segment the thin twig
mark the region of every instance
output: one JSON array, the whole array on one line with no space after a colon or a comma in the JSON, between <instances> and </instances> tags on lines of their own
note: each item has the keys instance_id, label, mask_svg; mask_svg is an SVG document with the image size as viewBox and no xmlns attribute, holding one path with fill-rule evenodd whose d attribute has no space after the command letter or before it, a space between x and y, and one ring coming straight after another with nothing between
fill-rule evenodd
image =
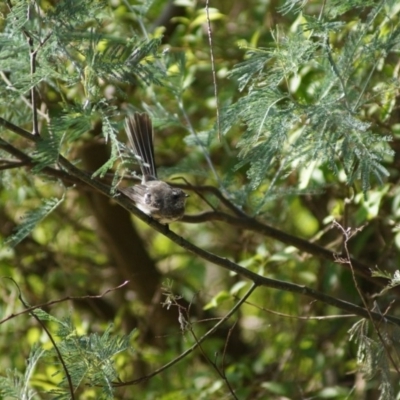
<instances>
[{"instance_id":1,"label":"thin twig","mask_svg":"<svg viewBox=\"0 0 400 400\"><path fill-rule=\"evenodd\" d=\"M212 210L217 211L217 210L211 203L201 192L196 190L196 188L192 187L190 183L184 177L180 178L183 179L186 183L186 187L191 187L192 190L209 206Z\"/></svg>"},{"instance_id":2,"label":"thin twig","mask_svg":"<svg viewBox=\"0 0 400 400\"><path fill-rule=\"evenodd\" d=\"M229 381L226 376L224 370L221 371L217 364L217 357L215 361L212 361L205 352L194 331L191 327L190 331L195 340L198 345L198 347L204 357L217 373L221 379L223 379L228 388L228 389L233 397L238 400L238 398L235 393ZM226 349L226 344L225 342L224 353Z\"/></svg>"},{"instance_id":3,"label":"thin twig","mask_svg":"<svg viewBox=\"0 0 400 400\"><path fill-rule=\"evenodd\" d=\"M23 30L27 40L29 48L30 58L30 63L31 85L31 93L32 115L33 120L32 123L32 134L35 136L39 136L39 132L38 119L37 111L36 90L35 85L33 85L34 77L36 70L36 57L37 53L34 47L34 42L32 37L28 31Z\"/></svg>"},{"instance_id":4,"label":"thin twig","mask_svg":"<svg viewBox=\"0 0 400 400\"><path fill-rule=\"evenodd\" d=\"M225 363L227 351L227 348L233 331L237 324L237 321L235 321L233 325L230 328L227 335L226 339L222 356L221 367L223 374L225 380L229 386L230 388L229 382L226 376L225 367Z\"/></svg>"},{"instance_id":5,"label":"thin twig","mask_svg":"<svg viewBox=\"0 0 400 400\"><path fill-rule=\"evenodd\" d=\"M217 187L208 185L193 185L186 181L188 185L184 185L174 184L175 186L183 188L187 190L192 190L198 193L205 193L209 192L219 199L224 205L236 215L240 217L247 217L247 214L242 210L231 202L230 200L225 197Z\"/></svg>"},{"instance_id":6,"label":"thin twig","mask_svg":"<svg viewBox=\"0 0 400 400\"><path fill-rule=\"evenodd\" d=\"M134 380L125 382L116 382L112 385L115 387L119 387L142 383L143 382L148 380L154 376L164 371L177 363L183 359L189 354L195 350L199 345L213 333L226 321L234 314L249 297L257 287L257 286L254 282L250 288L243 297L223 318L201 337L197 342L184 352L173 360L149 374Z\"/></svg>"},{"instance_id":7,"label":"thin twig","mask_svg":"<svg viewBox=\"0 0 400 400\"><path fill-rule=\"evenodd\" d=\"M317 321L333 319L352 318L356 317L356 314L341 314L337 315L317 316L304 316L292 315L271 310L253 303L246 300L246 304L256 308L259 310L275 315L286 318L301 320L319 320ZM234 298L238 298L235 294Z\"/></svg>"},{"instance_id":8,"label":"thin twig","mask_svg":"<svg viewBox=\"0 0 400 400\"><path fill-rule=\"evenodd\" d=\"M52 35L52 32L47 34L43 41L40 41L38 46L35 50L34 45L34 41L32 35L28 31L24 30L21 32L23 32L27 40L29 48L30 58L30 63L31 85L32 85L31 90L31 97L33 125L32 130L33 128L32 134L35 136L39 136L38 108L37 99L36 88L33 84L36 71L36 60L39 49L41 49Z\"/></svg>"},{"instance_id":9,"label":"thin twig","mask_svg":"<svg viewBox=\"0 0 400 400\"><path fill-rule=\"evenodd\" d=\"M221 136L220 117L219 106L218 89L216 75L215 61L214 58L212 38L211 24L209 12L209 0L206 0L206 8L205 6L207 19L208 36L210 52L210 56L212 72L214 91L214 95L216 103L217 128L218 132L218 138L221 143Z\"/></svg>"},{"instance_id":10,"label":"thin twig","mask_svg":"<svg viewBox=\"0 0 400 400\"><path fill-rule=\"evenodd\" d=\"M74 301L78 300L80 301L88 299L96 299L101 298L105 296L109 293L113 291L117 290L123 287L129 283L129 281L126 281L116 287L109 289L98 295L73 296L67 296L63 298L55 300L50 301L45 303L30 307L20 312L12 314L5 318L0 321L0 325L7 321L24 314L29 313L37 309L41 309L49 307L53 305L67 301ZM7 277L3 277L3 279L11 279Z\"/></svg>"},{"instance_id":11,"label":"thin twig","mask_svg":"<svg viewBox=\"0 0 400 400\"><path fill-rule=\"evenodd\" d=\"M220 187L222 187L222 182L214 166L209 153L203 144L199 137L197 132L194 128L186 111L184 107L182 99L178 99L178 105L185 119L187 125L190 132L194 137L198 146L200 147L208 165Z\"/></svg>"}]
</instances>

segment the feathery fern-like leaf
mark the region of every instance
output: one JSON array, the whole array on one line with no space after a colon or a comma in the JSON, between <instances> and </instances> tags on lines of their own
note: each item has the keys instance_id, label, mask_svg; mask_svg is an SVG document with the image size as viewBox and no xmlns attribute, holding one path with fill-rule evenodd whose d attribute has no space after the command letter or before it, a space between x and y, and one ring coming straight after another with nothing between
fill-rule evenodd
<instances>
[{"instance_id":1,"label":"feathery fern-like leaf","mask_svg":"<svg viewBox=\"0 0 400 400\"><path fill-rule=\"evenodd\" d=\"M11 247L15 246L19 243L26 237L27 237L36 226L41 221L48 215L56 209L63 201L64 197L60 199L54 198L47 199L43 201L42 205L38 208L27 213L23 216L21 224L17 228L13 235L6 239L5 244Z\"/></svg>"}]
</instances>

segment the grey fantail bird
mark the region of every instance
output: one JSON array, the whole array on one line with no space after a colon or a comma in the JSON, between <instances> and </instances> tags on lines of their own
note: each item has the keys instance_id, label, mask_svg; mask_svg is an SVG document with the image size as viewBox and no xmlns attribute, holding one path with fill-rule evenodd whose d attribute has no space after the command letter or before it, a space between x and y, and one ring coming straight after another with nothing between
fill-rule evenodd
<instances>
[{"instance_id":1,"label":"grey fantail bird","mask_svg":"<svg viewBox=\"0 0 400 400\"><path fill-rule=\"evenodd\" d=\"M175 188L157 178L156 166L154 160L153 137L153 130L150 118L147 114L134 113L126 118L125 123L126 132L131 146L142 172L142 179L141 183L132 187L121 189L125 194L134 201L139 209L161 223L166 224L180 219L184 216L186 198L189 196L179 188Z\"/></svg>"}]
</instances>

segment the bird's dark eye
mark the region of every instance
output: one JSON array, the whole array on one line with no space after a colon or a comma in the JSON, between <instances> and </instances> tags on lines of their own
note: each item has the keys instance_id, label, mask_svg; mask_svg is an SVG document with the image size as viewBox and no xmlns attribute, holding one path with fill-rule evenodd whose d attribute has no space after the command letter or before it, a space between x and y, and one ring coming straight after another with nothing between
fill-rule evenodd
<instances>
[{"instance_id":1,"label":"bird's dark eye","mask_svg":"<svg viewBox=\"0 0 400 400\"><path fill-rule=\"evenodd\" d=\"M150 204L151 202L151 195L150 193L146 193L144 197L145 197L145 202L146 204Z\"/></svg>"}]
</instances>

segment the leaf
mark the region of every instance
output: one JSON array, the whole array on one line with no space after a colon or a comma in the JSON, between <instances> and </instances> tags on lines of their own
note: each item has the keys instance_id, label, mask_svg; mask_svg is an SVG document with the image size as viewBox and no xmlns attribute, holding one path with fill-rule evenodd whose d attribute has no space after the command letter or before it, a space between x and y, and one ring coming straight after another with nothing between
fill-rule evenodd
<instances>
[{"instance_id":1,"label":"leaf","mask_svg":"<svg viewBox=\"0 0 400 400\"><path fill-rule=\"evenodd\" d=\"M48 199L43 201L42 205L38 208L27 213L23 216L21 224L17 228L14 234L5 240L5 244L10 247L14 247L30 234L37 224L39 223L59 206L64 200L64 195L61 199L53 198Z\"/></svg>"},{"instance_id":2,"label":"leaf","mask_svg":"<svg viewBox=\"0 0 400 400\"><path fill-rule=\"evenodd\" d=\"M42 135L36 144L36 148L33 157L36 163L32 171L36 173L40 172L44 168L48 166L52 165L57 162L59 155L59 150L62 136L54 134L46 135L42 134Z\"/></svg>"},{"instance_id":3,"label":"leaf","mask_svg":"<svg viewBox=\"0 0 400 400\"><path fill-rule=\"evenodd\" d=\"M229 299L231 299L231 295L226 291L221 291L213 297L203 308L205 310L206 310L217 307L219 305Z\"/></svg>"}]
</instances>

